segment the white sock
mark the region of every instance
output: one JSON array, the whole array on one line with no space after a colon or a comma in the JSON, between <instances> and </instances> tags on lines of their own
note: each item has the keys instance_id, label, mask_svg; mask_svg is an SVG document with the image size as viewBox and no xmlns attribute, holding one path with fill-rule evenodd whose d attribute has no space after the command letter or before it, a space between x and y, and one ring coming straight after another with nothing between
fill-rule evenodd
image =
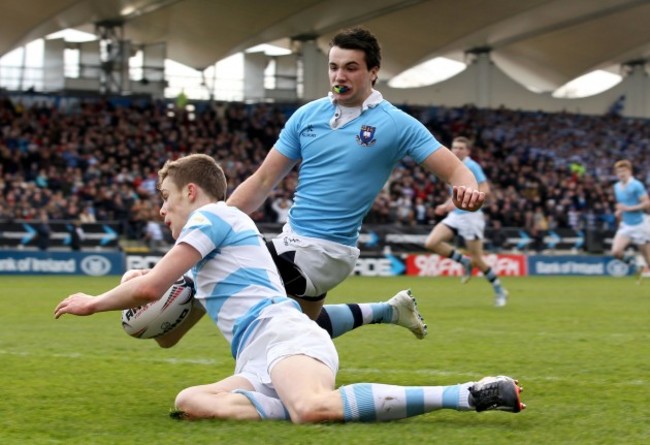
<instances>
[{"instance_id":1,"label":"white sock","mask_svg":"<svg viewBox=\"0 0 650 445\"><path fill-rule=\"evenodd\" d=\"M262 419L271 420L289 420L290 418L289 414L280 399L270 397L258 392L257 392L238 389L231 392L244 395L251 402Z\"/></svg>"}]
</instances>

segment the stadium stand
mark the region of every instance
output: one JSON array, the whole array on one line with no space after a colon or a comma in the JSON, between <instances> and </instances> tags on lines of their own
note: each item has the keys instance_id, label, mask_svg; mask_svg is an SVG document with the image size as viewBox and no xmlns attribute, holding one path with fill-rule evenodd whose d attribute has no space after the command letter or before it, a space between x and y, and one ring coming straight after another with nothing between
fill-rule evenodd
<instances>
[{"instance_id":1,"label":"stadium stand","mask_svg":"<svg viewBox=\"0 0 650 445\"><path fill-rule=\"evenodd\" d=\"M124 243L142 240L147 222L158 219L158 199L155 188L157 170L167 158L193 152L207 153L220 160L231 179L231 191L255 169L274 142L287 117L296 108L295 104L196 103L193 114L162 101L88 99L65 102L67 107L60 107L48 97L26 99L20 95L0 99L0 222L34 221L43 208L51 221L112 222ZM649 172L650 127L645 120L611 116L590 116L573 114L481 109L469 106L458 108L404 106L404 110L424 122L440 141L448 145L453 135L463 134L477 141L473 156L481 163L492 181L493 195L485 209L492 229L508 227L523 229L532 234L558 229L614 229L612 185L614 178L611 167L618 158L633 159L639 172ZM446 185L437 182L415 163L406 161L396 169L366 219L368 224L387 223L405 226L429 225L434 223L433 207L447 198ZM290 196L296 184L296 176L291 174L253 217L259 223L278 221L272 204L276 197ZM647 182L650 178L638 175Z\"/></svg>"}]
</instances>

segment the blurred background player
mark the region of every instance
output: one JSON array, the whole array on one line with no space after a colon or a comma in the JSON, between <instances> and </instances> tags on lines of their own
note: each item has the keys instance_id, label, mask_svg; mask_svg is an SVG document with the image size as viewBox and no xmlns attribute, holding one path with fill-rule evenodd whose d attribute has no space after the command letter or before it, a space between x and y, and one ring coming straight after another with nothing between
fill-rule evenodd
<instances>
[{"instance_id":1,"label":"blurred background player","mask_svg":"<svg viewBox=\"0 0 650 445\"><path fill-rule=\"evenodd\" d=\"M384 100L380 92L374 89L381 63L381 50L376 37L365 28L351 28L338 33L332 38L328 57L330 92L328 96L303 105L288 119L277 141L257 171L240 185L228 199L228 203L250 214L262 205L276 185L299 163L298 182L289 215L282 234L267 243L281 274L288 293L299 301L303 311L334 337L366 323L397 322L408 327L420 339L426 334L426 327L421 320L409 291L401 291L386 303L338 305L328 305L321 311L327 292L347 278L354 269L359 253L357 242L362 221L396 165L407 155L452 186L454 205L470 211L478 210L484 202L484 194L478 190L474 175L447 148L442 146L422 123Z\"/></svg>"},{"instance_id":2,"label":"blurred background player","mask_svg":"<svg viewBox=\"0 0 650 445\"><path fill-rule=\"evenodd\" d=\"M645 213L650 207L650 200L643 184L633 176L632 163L628 160L619 160L614 165L615 173L618 179L614 186L615 197L617 201L615 215L619 223L612 245L612 255L628 263L638 274L638 283L643 275L643 267L636 267L636 255L626 255L625 250L630 243L634 243L637 247L644 260L646 266L650 266L650 225Z\"/></svg>"},{"instance_id":3,"label":"blurred background player","mask_svg":"<svg viewBox=\"0 0 650 445\"><path fill-rule=\"evenodd\" d=\"M483 252L485 217L482 211L470 212L457 208L450 199L435 208L435 214L440 216L447 215L442 221L435 225L425 242L425 247L443 257L449 258L463 265L463 275L460 282L465 283L471 278L473 267L477 267L491 284L494 290L495 304L498 308L507 304L507 293L493 269L486 263L483 257ZM486 176L480 165L470 157L471 143L468 138L460 136L453 139L451 150L469 169L474 175L477 181L479 190L487 196L490 192L490 187ZM464 240L469 258L463 255L448 243L457 235L461 236Z\"/></svg>"}]
</instances>

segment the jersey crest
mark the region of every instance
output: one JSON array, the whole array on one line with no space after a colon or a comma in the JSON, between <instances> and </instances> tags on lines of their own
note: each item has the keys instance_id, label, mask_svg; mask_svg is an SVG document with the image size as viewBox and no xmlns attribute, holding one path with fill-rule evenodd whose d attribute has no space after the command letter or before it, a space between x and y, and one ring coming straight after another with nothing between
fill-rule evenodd
<instances>
[{"instance_id":1,"label":"jersey crest","mask_svg":"<svg viewBox=\"0 0 650 445\"><path fill-rule=\"evenodd\" d=\"M374 139L376 128L371 126L366 125L362 125L359 133L356 137L358 144L365 147L370 147L376 143L376 139Z\"/></svg>"}]
</instances>

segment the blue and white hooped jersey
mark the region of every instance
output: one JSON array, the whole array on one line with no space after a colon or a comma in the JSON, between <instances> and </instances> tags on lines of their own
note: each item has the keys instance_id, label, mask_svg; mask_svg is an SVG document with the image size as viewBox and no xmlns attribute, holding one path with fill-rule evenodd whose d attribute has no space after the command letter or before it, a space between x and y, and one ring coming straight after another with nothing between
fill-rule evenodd
<instances>
[{"instance_id":1,"label":"blue and white hooped jersey","mask_svg":"<svg viewBox=\"0 0 650 445\"><path fill-rule=\"evenodd\" d=\"M487 182L487 178L481 166L475 161L468 156L462 161L474 175L478 184ZM468 213L468 211L456 208L454 208L453 212L458 213ZM480 213L483 211L480 209L473 213Z\"/></svg>"},{"instance_id":2,"label":"blue and white hooped jersey","mask_svg":"<svg viewBox=\"0 0 650 445\"><path fill-rule=\"evenodd\" d=\"M356 246L362 220L371 207L377 195L388 179L393 169L402 158L409 156L420 164L441 145L419 121L384 100L364 110L359 117L335 129L331 128L330 121L336 111L336 106L326 97L301 106L288 120L274 148L290 159L301 160L299 179L288 221L292 229L300 235L328 240L350 246Z\"/></svg>"},{"instance_id":3,"label":"blue and white hooped jersey","mask_svg":"<svg viewBox=\"0 0 650 445\"><path fill-rule=\"evenodd\" d=\"M647 194L645 187L638 179L631 177L627 184L624 184L620 181L617 182L614 187L616 199L618 203L630 206L641 204L641 198ZM641 209L636 211L624 211L622 214L622 222L628 225L637 225L644 222L644 213Z\"/></svg>"},{"instance_id":4,"label":"blue and white hooped jersey","mask_svg":"<svg viewBox=\"0 0 650 445\"><path fill-rule=\"evenodd\" d=\"M202 259L191 269L196 288L195 298L203 304L207 312L230 344L234 357L246 335L246 328L259 317L262 310L270 304L285 301L294 302L286 297L286 293L274 262L256 225L248 216L236 208L229 206L221 202L206 205L192 212L176 243L186 243L194 248L201 254Z\"/></svg>"}]
</instances>

